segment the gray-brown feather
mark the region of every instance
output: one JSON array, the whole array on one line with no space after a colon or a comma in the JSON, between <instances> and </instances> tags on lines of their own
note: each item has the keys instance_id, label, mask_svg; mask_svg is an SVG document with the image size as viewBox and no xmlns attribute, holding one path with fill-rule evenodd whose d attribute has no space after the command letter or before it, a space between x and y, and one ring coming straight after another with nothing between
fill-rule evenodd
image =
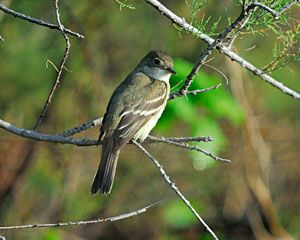
<instances>
[{"instance_id":1,"label":"gray-brown feather","mask_svg":"<svg viewBox=\"0 0 300 240\"><path fill-rule=\"evenodd\" d=\"M169 85L168 78L166 82L154 79L145 74L146 70L145 66L151 66L153 59L158 57L162 60L165 67L173 67L173 62L171 58L162 51L153 51L143 58L136 68L117 88L114 92L107 107L103 120L99 140L102 140L103 144L102 148L101 161L91 189L92 193L100 192L108 194L111 190L116 169L119 152L122 147L137 134L145 124L149 131L154 125L152 123L157 121L160 116L165 105L169 94ZM151 118L156 115L156 120L151 122ZM157 69L152 66L155 73ZM148 134L148 131L143 132Z\"/></svg>"},{"instance_id":2,"label":"gray-brown feather","mask_svg":"<svg viewBox=\"0 0 300 240\"><path fill-rule=\"evenodd\" d=\"M109 139L103 143L100 164L93 183L91 190L92 193L96 193L99 189L100 194L101 193L109 194L111 190L113 183L119 154L120 150L115 148L113 143L113 139Z\"/></svg>"}]
</instances>

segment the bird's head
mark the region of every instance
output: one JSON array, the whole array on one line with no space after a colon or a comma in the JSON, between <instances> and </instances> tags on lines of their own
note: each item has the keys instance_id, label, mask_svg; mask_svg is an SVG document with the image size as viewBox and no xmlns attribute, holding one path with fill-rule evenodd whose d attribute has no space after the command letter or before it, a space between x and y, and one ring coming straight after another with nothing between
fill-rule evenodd
<instances>
[{"instance_id":1,"label":"bird's head","mask_svg":"<svg viewBox=\"0 0 300 240\"><path fill-rule=\"evenodd\" d=\"M176 74L175 70L174 69L174 64L172 59L168 54L163 51L159 50L153 50L155 51L150 51L141 61L138 66L139 70L146 74L147 75L155 79L164 81L169 79L171 75L172 74Z\"/></svg>"}]
</instances>

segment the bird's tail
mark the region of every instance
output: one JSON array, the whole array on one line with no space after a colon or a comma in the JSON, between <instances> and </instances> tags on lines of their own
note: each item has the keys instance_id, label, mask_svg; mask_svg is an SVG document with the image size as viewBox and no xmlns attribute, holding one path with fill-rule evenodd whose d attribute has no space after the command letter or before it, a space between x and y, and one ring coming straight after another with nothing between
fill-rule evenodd
<instances>
[{"instance_id":1,"label":"bird's tail","mask_svg":"<svg viewBox=\"0 0 300 240\"><path fill-rule=\"evenodd\" d=\"M120 150L115 148L113 143L113 139L111 138L103 142L100 165L96 174L91 188L91 192L94 194L95 193L99 190L100 193L109 194L112 188L113 183L117 164L117 162Z\"/></svg>"}]
</instances>

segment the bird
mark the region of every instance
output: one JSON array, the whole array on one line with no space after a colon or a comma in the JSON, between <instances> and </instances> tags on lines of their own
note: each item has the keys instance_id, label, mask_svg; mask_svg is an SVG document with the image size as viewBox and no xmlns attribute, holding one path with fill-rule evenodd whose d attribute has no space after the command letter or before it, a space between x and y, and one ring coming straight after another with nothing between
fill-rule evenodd
<instances>
[{"instance_id":1,"label":"bird","mask_svg":"<svg viewBox=\"0 0 300 240\"><path fill-rule=\"evenodd\" d=\"M170 91L170 87L169 80L172 74L176 74L172 58L164 51L159 50L152 50L142 58L135 68L119 85L113 93L110 99L105 112L100 130L98 143L102 142L101 160L91 188L92 195L98 192L106 195L110 193L113 185L118 160L120 151L124 145L133 139L141 143L145 140L150 132L155 126L162 114L166 106Z\"/></svg>"}]
</instances>

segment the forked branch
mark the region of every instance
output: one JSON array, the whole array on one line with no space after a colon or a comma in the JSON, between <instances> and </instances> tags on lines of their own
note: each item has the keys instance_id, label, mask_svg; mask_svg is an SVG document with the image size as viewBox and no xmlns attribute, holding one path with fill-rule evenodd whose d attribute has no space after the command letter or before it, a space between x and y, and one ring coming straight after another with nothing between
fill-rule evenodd
<instances>
[{"instance_id":1,"label":"forked branch","mask_svg":"<svg viewBox=\"0 0 300 240\"><path fill-rule=\"evenodd\" d=\"M135 145L152 161L159 170L164 179L167 183L172 189L180 198L184 203L191 211L198 220L206 229L213 237L214 239L218 240L218 238L214 232L206 223L195 209L190 203L188 199L184 196L175 184L166 173L163 168L160 164L143 146L136 142L137 141L132 140Z\"/></svg>"},{"instance_id":2,"label":"forked branch","mask_svg":"<svg viewBox=\"0 0 300 240\"><path fill-rule=\"evenodd\" d=\"M237 62L244 68L245 68L261 78L263 80L275 87L284 93L300 101L300 93L297 92L289 88L266 73L246 60L230 50L229 48L221 44L217 46L220 52L224 54L232 60ZM186 22L184 18L180 17L174 13L169 9L157 0L145 0L152 6L174 23L188 32L194 35L203 40L210 46L216 42L216 40L205 34L198 29ZM292 6L288 4L277 14L281 14ZM245 12L245 8L241 13L241 15L236 20L240 20L244 19ZM246 10L250 11L256 6L250 4ZM300 1L293 1L293 4ZM184 92L184 89L179 91ZM231 30L228 27L227 30ZM189 78L186 79L189 80Z\"/></svg>"}]
</instances>

